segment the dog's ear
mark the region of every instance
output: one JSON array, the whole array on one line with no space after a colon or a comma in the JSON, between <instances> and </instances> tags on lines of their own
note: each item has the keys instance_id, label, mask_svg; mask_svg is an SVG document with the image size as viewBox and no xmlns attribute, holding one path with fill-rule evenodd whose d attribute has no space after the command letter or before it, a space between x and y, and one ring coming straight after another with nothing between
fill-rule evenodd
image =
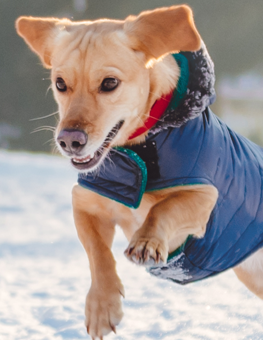
<instances>
[{"instance_id":1,"label":"dog's ear","mask_svg":"<svg viewBox=\"0 0 263 340\"><path fill-rule=\"evenodd\" d=\"M131 16L126 19L124 23L124 29L132 43L132 48L136 50L143 51L146 55L148 59L154 58L157 59L168 53L182 51L194 51L199 49L201 44L201 39L194 23L192 11L189 6L184 5L176 6L161 8L155 10L142 12L139 16L135 17Z\"/></svg>"},{"instance_id":2,"label":"dog's ear","mask_svg":"<svg viewBox=\"0 0 263 340\"><path fill-rule=\"evenodd\" d=\"M51 68L51 60L52 46L54 42L55 36L59 33L59 29L58 25L65 23L70 23L70 21L66 19L61 20L56 18L48 18L26 17L19 17L16 21L16 28L17 32L26 42L29 46L40 58L42 62L46 68Z\"/></svg>"}]
</instances>

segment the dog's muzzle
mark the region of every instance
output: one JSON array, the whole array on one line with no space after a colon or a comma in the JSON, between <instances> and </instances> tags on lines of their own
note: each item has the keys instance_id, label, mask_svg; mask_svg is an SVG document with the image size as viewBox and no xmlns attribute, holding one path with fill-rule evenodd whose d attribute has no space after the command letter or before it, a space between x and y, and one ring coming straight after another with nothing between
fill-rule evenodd
<instances>
[{"instance_id":1,"label":"dog's muzzle","mask_svg":"<svg viewBox=\"0 0 263 340\"><path fill-rule=\"evenodd\" d=\"M121 120L114 126L108 134L101 146L93 153L83 157L78 157L79 153L80 155L88 141L88 136L84 131L71 129L66 129L62 130L57 138L57 141L62 149L67 155L71 157L71 162L74 167L79 170L90 170L96 166L106 155L109 149L110 145L112 141L116 136L125 121Z\"/></svg>"}]
</instances>

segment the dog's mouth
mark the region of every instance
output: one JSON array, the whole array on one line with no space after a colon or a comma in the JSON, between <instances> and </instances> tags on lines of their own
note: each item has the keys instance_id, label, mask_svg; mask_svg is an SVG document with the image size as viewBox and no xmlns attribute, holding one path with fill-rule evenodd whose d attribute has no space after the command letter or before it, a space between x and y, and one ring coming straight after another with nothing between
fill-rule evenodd
<instances>
[{"instance_id":1,"label":"dog's mouth","mask_svg":"<svg viewBox=\"0 0 263 340\"><path fill-rule=\"evenodd\" d=\"M118 133L124 122L124 120L121 120L116 124L108 134L101 146L92 154L89 155L83 158L77 158L75 157L71 159L71 162L74 167L79 170L87 170L91 169L97 165L100 161L106 154L108 151L109 147L111 143Z\"/></svg>"}]
</instances>

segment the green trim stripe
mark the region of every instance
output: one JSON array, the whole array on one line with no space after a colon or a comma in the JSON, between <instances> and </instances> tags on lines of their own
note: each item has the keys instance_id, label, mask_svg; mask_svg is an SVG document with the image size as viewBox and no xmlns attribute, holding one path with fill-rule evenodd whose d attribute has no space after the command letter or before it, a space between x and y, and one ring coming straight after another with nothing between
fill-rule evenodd
<instances>
[{"instance_id":1,"label":"green trim stripe","mask_svg":"<svg viewBox=\"0 0 263 340\"><path fill-rule=\"evenodd\" d=\"M173 259L173 258L177 256L184 251L185 246L188 241L193 237L193 235L189 235L183 244L171 253L168 255L167 262L168 262Z\"/></svg>"},{"instance_id":2,"label":"green trim stripe","mask_svg":"<svg viewBox=\"0 0 263 340\"><path fill-rule=\"evenodd\" d=\"M121 147L114 147L115 150L125 153L136 162L139 167L141 171L142 177L142 183L140 189L139 197L135 205L133 206L132 207L136 210L139 206L141 202L142 197L145 191L147 183L147 168L145 162L133 151L132 150ZM123 203L125 205L129 207L131 207L131 206L129 206Z\"/></svg>"},{"instance_id":3,"label":"green trim stripe","mask_svg":"<svg viewBox=\"0 0 263 340\"><path fill-rule=\"evenodd\" d=\"M179 53L177 54L172 54L177 63L180 68L181 73L176 88L175 88L173 96L167 110L174 110L180 103L186 94L189 80L189 72L188 61L186 57Z\"/></svg>"}]
</instances>

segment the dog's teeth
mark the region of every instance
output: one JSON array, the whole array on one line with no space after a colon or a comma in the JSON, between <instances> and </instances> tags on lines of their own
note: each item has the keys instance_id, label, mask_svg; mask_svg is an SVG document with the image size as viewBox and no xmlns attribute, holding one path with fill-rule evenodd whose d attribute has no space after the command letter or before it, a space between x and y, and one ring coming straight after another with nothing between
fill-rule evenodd
<instances>
[{"instance_id":1,"label":"dog's teeth","mask_svg":"<svg viewBox=\"0 0 263 340\"><path fill-rule=\"evenodd\" d=\"M75 163L86 163L90 162L93 158L95 154L93 152L92 154L88 156L85 158L78 159L76 158L73 159Z\"/></svg>"}]
</instances>

